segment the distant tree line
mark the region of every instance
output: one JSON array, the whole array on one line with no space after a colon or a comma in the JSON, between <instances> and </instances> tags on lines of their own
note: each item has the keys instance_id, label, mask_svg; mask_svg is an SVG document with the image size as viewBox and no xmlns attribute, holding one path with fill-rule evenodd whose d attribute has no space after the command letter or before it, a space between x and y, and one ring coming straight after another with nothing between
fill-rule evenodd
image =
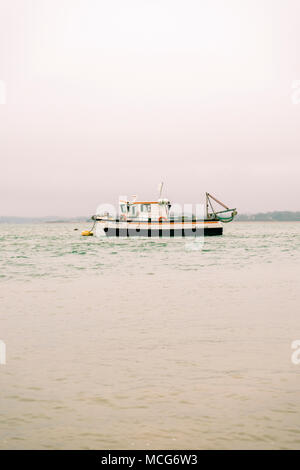
<instances>
[{"instance_id":1,"label":"distant tree line","mask_svg":"<svg viewBox=\"0 0 300 470\"><path fill-rule=\"evenodd\" d=\"M300 212L282 211L275 211L271 212L252 214L239 214L236 218L236 220L241 221L300 221Z\"/></svg>"},{"instance_id":2,"label":"distant tree line","mask_svg":"<svg viewBox=\"0 0 300 470\"><path fill-rule=\"evenodd\" d=\"M62 223L83 222L90 221L90 218L86 217L74 217L70 218L66 217L54 217L56 216L50 217L52 216L46 217L28 217L8 216L0 216L0 223L23 224L46 223Z\"/></svg>"},{"instance_id":3,"label":"distant tree line","mask_svg":"<svg viewBox=\"0 0 300 470\"><path fill-rule=\"evenodd\" d=\"M4 216L0 217L0 223L22 224L43 223L52 223L83 222L90 221L91 218L82 216L69 218L67 217L30 217ZM275 211L271 212L252 214L238 214L234 220L241 221L300 221L300 212L282 211Z\"/></svg>"}]
</instances>

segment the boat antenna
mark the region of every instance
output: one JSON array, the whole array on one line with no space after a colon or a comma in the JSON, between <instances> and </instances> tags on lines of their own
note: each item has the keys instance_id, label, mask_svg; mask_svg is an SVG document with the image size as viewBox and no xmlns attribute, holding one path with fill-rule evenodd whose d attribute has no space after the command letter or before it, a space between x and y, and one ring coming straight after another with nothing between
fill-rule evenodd
<instances>
[{"instance_id":1,"label":"boat antenna","mask_svg":"<svg viewBox=\"0 0 300 470\"><path fill-rule=\"evenodd\" d=\"M209 198L208 194L210 193L206 192L206 218L208 218L209 210Z\"/></svg>"},{"instance_id":2,"label":"boat antenna","mask_svg":"<svg viewBox=\"0 0 300 470\"><path fill-rule=\"evenodd\" d=\"M159 185L158 189L159 193L159 198L161 198L163 187L164 183L162 181Z\"/></svg>"}]
</instances>

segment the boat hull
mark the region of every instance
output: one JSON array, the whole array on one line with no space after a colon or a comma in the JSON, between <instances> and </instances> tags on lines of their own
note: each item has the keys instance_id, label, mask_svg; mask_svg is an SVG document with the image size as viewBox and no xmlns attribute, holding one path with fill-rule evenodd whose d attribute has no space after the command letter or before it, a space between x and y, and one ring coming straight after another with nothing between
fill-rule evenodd
<instances>
[{"instance_id":1,"label":"boat hull","mask_svg":"<svg viewBox=\"0 0 300 470\"><path fill-rule=\"evenodd\" d=\"M223 234L223 227L221 223L217 221L210 221L191 224L193 223L171 223L167 222L158 224L152 223L139 223L104 221L100 221L97 223L96 234L99 236L128 238L130 237L159 238L175 238L213 236L219 236Z\"/></svg>"},{"instance_id":2,"label":"boat hull","mask_svg":"<svg viewBox=\"0 0 300 470\"><path fill-rule=\"evenodd\" d=\"M179 237L194 237L211 236L222 235L223 229L222 227L216 227L218 228L197 229L194 231L191 229L175 229L167 230L163 229L159 230L143 229L137 231L133 229L116 229L112 228L104 229L105 235L108 237L142 237L153 238L166 237L170 238Z\"/></svg>"}]
</instances>

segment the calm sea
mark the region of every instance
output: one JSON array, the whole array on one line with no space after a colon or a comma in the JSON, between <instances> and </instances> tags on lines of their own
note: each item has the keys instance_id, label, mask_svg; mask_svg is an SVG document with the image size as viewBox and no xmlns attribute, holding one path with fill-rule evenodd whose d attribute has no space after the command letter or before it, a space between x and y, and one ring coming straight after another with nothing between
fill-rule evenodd
<instances>
[{"instance_id":1,"label":"calm sea","mask_svg":"<svg viewBox=\"0 0 300 470\"><path fill-rule=\"evenodd\" d=\"M300 338L300 223L267 223L237 222L224 226L224 237L206 237L203 247L188 240L106 239L80 236L80 232L90 224L0 225L0 339L6 344L6 364L0 364L0 449L52 449L81 448L163 449L300 448L300 364L293 363L291 343Z\"/></svg>"}]
</instances>

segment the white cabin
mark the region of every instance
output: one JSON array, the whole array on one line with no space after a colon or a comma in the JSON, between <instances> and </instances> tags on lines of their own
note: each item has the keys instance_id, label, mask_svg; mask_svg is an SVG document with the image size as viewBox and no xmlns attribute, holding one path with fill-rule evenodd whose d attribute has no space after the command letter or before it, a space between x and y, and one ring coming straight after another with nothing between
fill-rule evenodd
<instances>
[{"instance_id":1,"label":"white cabin","mask_svg":"<svg viewBox=\"0 0 300 470\"><path fill-rule=\"evenodd\" d=\"M160 199L157 201L131 201L120 200L119 203L120 218L124 220L147 220L151 219L152 221L167 220L169 219L169 213L171 206L169 199Z\"/></svg>"}]
</instances>

